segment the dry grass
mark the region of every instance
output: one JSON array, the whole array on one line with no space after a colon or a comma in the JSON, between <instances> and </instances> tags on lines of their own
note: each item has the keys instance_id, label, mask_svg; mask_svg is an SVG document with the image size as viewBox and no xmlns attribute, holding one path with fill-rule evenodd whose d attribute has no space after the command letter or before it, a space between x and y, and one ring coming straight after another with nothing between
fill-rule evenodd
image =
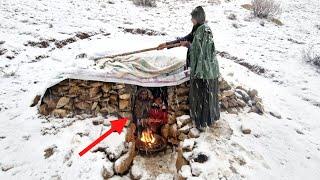
<instances>
[{"instance_id":1,"label":"dry grass","mask_svg":"<svg viewBox=\"0 0 320 180\"><path fill-rule=\"evenodd\" d=\"M135 5L139 6L152 7L156 7L156 0L132 0Z\"/></svg>"},{"instance_id":2,"label":"dry grass","mask_svg":"<svg viewBox=\"0 0 320 180\"><path fill-rule=\"evenodd\" d=\"M264 18L273 17L281 13L281 9L280 4L276 2L273 0L252 0L252 7L253 13L255 17Z\"/></svg>"},{"instance_id":3,"label":"dry grass","mask_svg":"<svg viewBox=\"0 0 320 180\"><path fill-rule=\"evenodd\" d=\"M303 58L306 62L311 64L319 68L320 68L320 54L319 50L318 52L316 51L314 46L311 46L310 48L305 51L303 51Z\"/></svg>"}]
</instances>

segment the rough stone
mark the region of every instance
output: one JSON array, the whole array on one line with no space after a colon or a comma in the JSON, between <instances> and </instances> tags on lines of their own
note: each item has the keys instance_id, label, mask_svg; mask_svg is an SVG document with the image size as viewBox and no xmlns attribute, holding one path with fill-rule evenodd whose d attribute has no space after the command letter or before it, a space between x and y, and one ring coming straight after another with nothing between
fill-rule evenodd
<instances>
[{"instance_id":1,"label":"rough stone","mask_svg":"<svg viewBox=\"0 0 320 180\"><path fill-rule=\"evenodd\" d=\"M44 150L45 154L44 155L45 159L46 159L53 155L57 148L57 146L56 145L52 145L48 147Z\"/></svg>"},{"instance_id":2,"label":"rough stone","mask_svg":"<svg viewBox=\"0 0 320 180\"><path fill-rule=\"evenodd\" d=\"M129 142L128 152L115 161L114 165L114 169L117 174L123 174L128 171L130 167L132 162L135 155L135 143L133 142Z\"/></svg>"},{"instance_id":3,"label":"rough stone","mask_svg":"<svg viewBox=\"0 0 320 180\"><path fill-rule=\"evenodd\" d=\"M61 97L58 101L58 102L56 106L57 110L59 108L61 108L69 103L70 99L71 98L65 97Z\"/></svg>"},{"instance_id":4,"label":"rough stone","mask_svg":"<svg viewBox=\"0 0 320 180\"><path fill-rule=\"evenodd\" d=\"M57 109L53 110L52 114L56 117L63 118L67 116L67 111L64 109Z\"/></svg>"},{"instance_id":5,"label":"rough stone","mask_svg":"<svg viewBox=\"0 0 320 180\"><path fill-rule=\"evenodd\" d=\"M222 94L223 97L228 97L234 95L234 91L232 90L226 90L228 91L223 91Z\"/></svg>"},{"instance_id":6,"label":"rough stone","mask_svg":"<svg viewBox=\"0 0 320 180\"><path fill-rule=\"evenodd\" d=\"M264 108L261 102L258 102L257 101L256 106L261 113L264 113Z\"/></svg>"},{"instance_id":7,"label":"rough stone","mask_svg":"<svg viewBox=\"0 0 320 180\"><path fill-rule=\"evenodd\" d=\"M258 91L256 89L252 89L251 91L250 89L248 93L251 98L255 98L253 97L258 96Z\"/></svg>"},{"instance_id":8,"label":"rough stone","mask_svg":"<svg viewBox=\"0 0 320 180\"><path fill-rule=\"evenodd\" d=\"M189 165L183 165L180 170L179 173L181 176L181 177L187 179L185 178L192 177L191 168Z\"/></svg>"},{"instance_id":9,"label":"rough stone","mask_svg":"<svg viewBox=\"0 0 320 180\"><path fill-rule=\"evenodd\" d=\"M250 127L249 127L245 124L243 123L241 126L241 130L243 134L251 134L251 130Z\"/></svg>"},{"instance_id":10,"label":"rough stone","mask_svg":"<svg viewBox=\"0 0 320 180\"><path fill-rule=\"evenodd\" d=\"M279 119L281 119L282 118L280 114L276 112L269 112L270 114L271 115Z\"/></svg>"},{"instance_id":11,"label":"rough stone","mask_svg":"<svg viewBox=\"0 0 320 180\"><path fill-rule=\"evenodd\" d=\"M190 129L193 127L188 124L186 124L186 125L179 129L178 131L181 133L188 134Z\"/></svg>"},{"instance_id":12,"label":"rough stone","mask_svg":"<svg viewBox=\"0 0 320 180\"><path fill-rule=\"evenodd\" d=\"M84 110L91 108L90 104L86 102L83 101L75 103L75 107L79 109Z\"/></svg>"},{"instance_id":13,"label":"rough stone","mask_svg":"<svg viewBox=\"0 0 320 180\"><path fill-rule=\"evenodd\" d=\"M119 109L122 110L126 110L130 109L130 102L127 100L120 100L119 103Z\"/></svg>"},{"instance_id":14,"label":"rough stone","mask_svg":"<svg viewBox=\"0 0 320 180\"><path fill-rule=\"evenodd\" d=\"M177 122L178 128L180 128L187 124L191 122L191 119L189 115L183 115L181 116L176 118Z\"/></svg>"},{"instance_id":15,"label":"rough stone","mask_svg":"<svg viewBox=\"0 0 320 180\"><path fill-rule=\"evenodd\" d=\"M102 168L101 170L101 174L104 179L108 179L112 177L114 174L113 167L113 163L108 161L109 162L104 163Z\"/></svg>"},{"instance_id":16,"label":"rough stone","mask_svg":"<svg viewBox=\"0 0 320 180\"><path fill-rule=\"evenodd\" d=\"M98 87L93 87L89 89L89 94L90 98L92 98L96 96L100 90L100 89L99 85Z\"/></svg>"},{"instance_id":17,"label":"rough stone","mask_svg":"<svg viewBox=\"0 0 320 180\"><path fill-rule=\"evenodd\" d=\"M188 136L191 138L198 138L200 136L200 132L197 128L194 128L190 129Z\"/></svg>"},{"instance_id":18,"label":"rough stone","mask_svg":"<svg viewBox=\"0 0 320 180\"><path fill-rule=\"evenodd\" d=\"M194 139L185 139L182 144L182 149L188 151L192 151L193 147L194 147L195 141Z\"/></svg>"},{"instance_id":19,"label":"rough stone","mask_svg":"<svg viewBox=\"0 0 320 180\"><path fill-rule=\"evenodd\" d=\"M248 92L243 91L245 90L239 89L234 90L241 95L243 100L246 102L247 102L250 100L250 96L246 93Z\"/></svg>"},{"instance_id":20,"label":"rough stone","mask_svg":"<svg viewBox=\"0 0 320 180\"><path fill-rule=\"evenodd\" d=\"M127 93L127 94L118 95L120 96L118 97L122 100L129 100L131 97L131 95Z\"/></svg>"}]
</instances>

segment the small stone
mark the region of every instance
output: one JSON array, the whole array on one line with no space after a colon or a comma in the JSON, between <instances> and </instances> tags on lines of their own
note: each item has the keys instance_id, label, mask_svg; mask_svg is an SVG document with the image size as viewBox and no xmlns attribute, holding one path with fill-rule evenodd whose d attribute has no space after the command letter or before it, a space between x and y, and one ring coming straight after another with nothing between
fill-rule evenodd
<instances>
[{"instance_id":1,"label":"small stone","mask_svg":"<svg viewBox=\"0 0 320 180\"><path fill-rule=\"evenodd\" d=\"M191 168L189 165L183 165L181 168L181 170L179 172L180 175L184 178L192 177Z\"/></svg>"},{"instance_id":2,"label":"small stone","mask_svg":"<svg viewBox=\"0 0 320 180\"><path fill-rule=\"evenodd\" d=\"M222 78L219 78L219 89L222 91L226 90L230 90L231 88L232 87L228 84L229 83Z\"/></svg>"},{"instance_id":3,"label":"small stone","mask_svg":"<svg viewBox=\"0 0 320 180\"><path fill-rule=\"evenodd\" d=\"M22 136L23 139L27 141L30 139L31 135L26 135ZM1 136L0 138L1 140Z\"/></svg>"},{"instance_id":4,"label":"small stone","mask_svg":"<svg viewBox=\"0 0 320 180\"><path fill-rule=\"evenodd\" d=\"M301 135L305 135L304 134L301 130L297 129L295 129L296 132Z\"/></svg>"},{"instance_id":5,"label":"small stone","mask_svg":"<svg viewBox=\"0 0 320 180\"><path fill-rule=\"evenodd\" d=\"M185 134L184 133L180 133L178 137L179 140L182 141L183 141L189 137Z\"/></svg>"},{"instance_id":6,"label":"small stone","mask_svg":"<svg viewBox=\"0 0 320 180\"><path fill-rule=\"evenodd\" d=\"M196 162L200 163L204 163L204 162L208 161L209 158L208 155L205 154L200 152L200 153L195 156L193 160Z\"/></svg>"},{"instance_id":7,"label":"small stone","mask_svg":"<svg viewBox=\"0 0 320 180\"><path fill-rule=\"evenodd\" d=\"M280 114L276 112L269 112L270 114L271 115L279 119L281 119L282 118Z\"/></svg>"},{"instance_id":8,"label":"small stone","mask_svg":"<svg viewBox=\"0 0 320 180\"><path fill-rule=\"evenodd\" d=\"M245 107L246 105L246 103L241 99L237 99L237 104L242 107Z\"/></svg>"},{"instance_id":9,"label":"small stone","mask_svg":"<svg viewBox=\"0 0 320 180\"><path fill-rule=\"evenodd\" d=\"M128 100L120 100L119 103L119 109L122 110L127 110L129 108L130 104Z\"/></svg>"},{"instance_id":10,"label":"small stone","mask_svg":"<svg viewBox=\"0 0 320 180\"><path fill-rule=\"evenodd\" d=\"M248 102L250 100L250 96L244 91L245 90L239 89L234 90L243 97L241 98L246 102Z\"/></svg>"},{"instance_id":11,"label":"small stone","mask_svg":"<svg viewBox=\"0 0 320 180\"><path fill-rule=\"evenodd\" d=\"M103 83L101 82L94 82L89 85L92 87L99 87L103 86Z\"/></svg>"},{"instance_id":12,"label":"small stone","mask_svg":"<svg viewBox=\"0 0 320 180\"><path fill-rule=\"evenodd\" d=\"M38 104L38 103L41 98L41 96L40 95L36 95L34 99L32 105L31 103L30 107L33 107Z\"/></svg>"},{"instance_id":13,"label":"small stone","mask_svg":"<svg viewBox=\"0 0 320 180\"><path fill-rule=\"evenodd\" d=\"M90 104L86 102L78 102L74 104L76 108L83 110L86 110L91 108Z\"/></svg>"},{"instance_id":14,"label":"small stone","mask_svg":"<svg viewBox=\"0 0 320 180\"><path fill-rule=\"evenodd\" d=\"M108 161L109 162L104 163L102 168L101 170L101 174L104 179L106 179L111 178L114 174L113 167L113 163L112 163Z\"/></svg>"},{"instance_id":15,"label":"small stone","mask_svg":"<svg viewBox=\"0 0 320 180\"><path fill-rule=\"evenodd\" d=\"M15 167L11 164L5 164L7 165L2 165L1 170L5 172Z\"/></svg>"},{"instance_id":16,"label":"small stone","mask_svg":"<svg viewBox=\"0 0 320 180\"><path fill-rule=\"evenodd\" d=\"M123 94L118 97L122 100L128 100L132 97L131 96L130 94Z\"/></svg>"},{"instance_id":17,"label":"small stone","mask_svg":"<svg viewBox=\"0 0 320 180\"><path fill-rule=\"evenodd\" d=\"M241 26L240 25L236 23L232 23L232 26L237 29Z\"/></svg>"},{"instance_id":18,"label":"small stone","mask_svg":"<svg viewBox=\"0 0 320 180\"><path fill-rule=\"evenodd\" d=\"M64 109L57 109L53 110L52 114L56 117L62 118L67 117L67 111Z\"/></svg>"},{"instance_id":19,"label":"small stone","mask_svg":"<svg viewBox=\"0 0 320 180\"><path fill-rule=\"evenodd\" d=\"M241 126L241 130L243 134L251 134L251 130L247 125L243 124Z\"/></svg>"},{"instance_id":20,"label":"small stone","mask_svg":"<svg viewBox=\"0 0 320 180\"><path fill-rule=\"evenodd\" d=\"M94 102L92 106L91 105L91 110L95 110L97 108L98 104L98 102Z\"/></svg>"},{"instance_id":21,"label":"small stone","mask_svg":"<svg viewBox=\"0 0 320 180\"><path fill-rule=\"evenodd\" d=\"M50 146L44 150L45 154L44 155L45 159L46 159L53 155L57 148L57 146L56 145L52 145Z\"/></svg>"},{"instance_id":22,"label":"small stone","mask_svg":"<svg viewBox=\"0 0 320 180\"><path fill-rule=\"evenodd\" d=\"M130 173L130 174L134 180L140 180L143 176L145 174L144 169L142 169L139 165L135 165L135 161L134 164L131 168Z\"/></svg>"},{"instance_id":23,"label":"small stone","mask_svg":"<svg viewBox=\"0 0 320 180\"><path fill-rule=\"evenodd\" d=\"M98 85L97 87L93 87L89 89L89 94L90 98L92 98L96 96L100 90L100 88Z\"/></svg>"},{"instance_id":24,"label":"small stone","mask_svg":"<svg viewBox=\"0 0 320 180\"><path fill-rule=\"evenodd\" d=\"M93 125L99 125L104 123L104 119L93 119L92 121Z\"/></svg>"},{"instance_id":25,"label":"small stone","mask_svg":"<svg viewBox=\"0 0 320 180\"><path fill-rule=\"evenodd\" d=\"M198 165L197 163L193 163L189 164L191 165L191 172L193 176L198 177L199 177L202 172L202 170Z\"/></svg>"},{"instance_id":26,"label":"small stone","mask_svg":"<svg viewBox=\"0 0 320 180\"><path fill-rule=\"evenodd\" d=\"M61 108L68 104L70 100L70 98L66 97L61 97L58 101L58 102L56 106L57 109Z\"/></svg>"},{"instance_id":27,"label":"small stone","mask_svg":"<svg viewBox=\"0 0 320 180\"><path fill-rule=\"evenodd\" d=\"M182 148L183 150L192 151L193 147L194 147L195 141L194 139L185 139L182 144Z\"/></svg>"},{"instance_id":28,"label":"small stone","mask_svg":"<svg viewBox=\"0 0 320 180\"><path fill-rule=\"evenodd\" d=\"M197 128L194 128L190 129L188 136L191 138L196 138L200 137L200 132Z\"/></svg>"},{"instance_id":29,"label":"small stone","mask_svg":"<svg viewBox=\"0 0 320 180\"><path fill-rule=\"evenodd\" d=\"M222 94L223 97L221 98L225 97L228 97L234 95L234 91L230 90L226 90L228 91L223 91Z\"/></svg>"},{"instance_id":30,"label":"small stone","mask_svg":"<svg viewBox=\"0 0 320 180\"><path fill-rule=\"evenodd\" d=\"M106 83L102 86L101 90L102 89L104 93L108 93L111 89L112 88L112 84L110 83Z\"/></svg>"},{"instance_id":31,"label":"small stone","mask_svg":"<svg viewBox=\"0 0 320 180\"><path fill-rule=\"evenodd\" d=\"M49 115L48 107L47 104L42 104L41 106L40 104L39 113L46 116Z\"/></svg>"},{"instance_id":32,"label":"small stone","mask_svg":"<svg viewBox=\"0 0 320 180\"><path fill-rule=\"evenodd\" d=\"M264 113L264 108L261 102L257 102L256 105L257 109L261 112L259 113Z\"/></svg>"},{"instance_id":33,"label":"small stone","mask_svg":"<svg viewBox=\"0 0 320 180\"><path fill-rule=\"evenodd\" d=\"M235 14L232 13L228 15L228 19L232 20L236 20L237 19Z\"/></svg>"},{"instance_id":34,"label":"small stone","mask_svg":"<svg viewBox=\"0 0 320 180\"><path fill-rule=\"evenodd\" d=\"M177 122L178 128L180 128L187 124L191 122L191 119L189 115L183 115L181 116L176 118Z\"/></svg>"},{"instance_id":35,"label":"small stone","mask_svg":"<svg viewBox=\"0 0 320 180\"><path fill-rule=\"evenodd\" d=\"M250 89L248 93L251 98L253 98L258 95L258 91L256 89L252 89L251 91Z\"/></svg>"},{"instance_id":36,"label":"small stone","mask_svg":"<svg viewBox=\"0 0 320 180\"><path fill-rule=\"evenodd\" d=\"M193 127L188 124L184 126L178 130L181 134L182 133L188 134L189 130Z\"/></svg>"}]
</instances>

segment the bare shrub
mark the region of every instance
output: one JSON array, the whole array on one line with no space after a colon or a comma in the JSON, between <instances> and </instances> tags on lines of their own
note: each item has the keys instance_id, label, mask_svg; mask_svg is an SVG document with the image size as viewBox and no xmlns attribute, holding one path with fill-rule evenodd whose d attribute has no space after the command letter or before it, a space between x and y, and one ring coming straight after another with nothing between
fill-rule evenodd
<instances>
[{"instance_id":1,"label":"bare shrub","mask_svg":"<svg viewBox=\"0 0 320 180\"><path fill-rule=\"evenodd\" d=\"M261 18L266 18L275 16L281 13L281 8L279 3L278 3L273 0L252 0L252 4L253 12L254 16Z\"/></svg>"},{"instance_id":2,"label":"bare shrub","mask_svg":"<svg viewBox=\"0 0 320 180\"><path fill-rule=\"evenodd\" d=\"M142 6L152 7L156 7L156 0L132 0L135 5Z\"/></svg>"},{"instance_id":3,"label":"bare shrub","mask_svg":"<svg viewBox=\"0 0 320 180\"><path fill-rule=\"evenodd\" d=\"M307 49L308 50L303 51L303 57L306 62L316 66L319 68L320 68L320 52L315 50L314 46L312 46Z\"/></svg>"}]
</instances>

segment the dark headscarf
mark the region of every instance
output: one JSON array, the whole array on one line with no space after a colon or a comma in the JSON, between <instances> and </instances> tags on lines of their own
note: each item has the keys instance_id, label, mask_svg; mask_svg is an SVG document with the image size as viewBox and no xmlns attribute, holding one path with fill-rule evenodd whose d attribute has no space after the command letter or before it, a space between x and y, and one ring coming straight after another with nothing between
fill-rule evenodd
<instances>
[{"instance_id":1,"label":"dark headscarf","mask_svg":"<svg viewBox=\"0 0 320 180\"><path fill-rule=\"evenodd\" d=\"M192 18L196 20L198 24L203 24L205 22L206 18L205 12L203 8L201 7L203 6L197 6L191 13Z\"/></svg>"}]
</instances>

